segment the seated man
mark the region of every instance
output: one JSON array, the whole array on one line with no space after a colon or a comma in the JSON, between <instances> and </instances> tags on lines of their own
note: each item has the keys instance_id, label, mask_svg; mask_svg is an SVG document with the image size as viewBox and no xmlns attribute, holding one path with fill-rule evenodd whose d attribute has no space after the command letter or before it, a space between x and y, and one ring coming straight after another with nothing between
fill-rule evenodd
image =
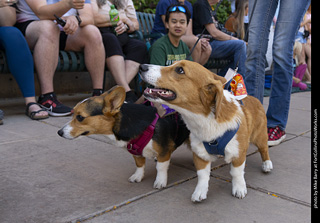
<instances>
[{"instance_id":1,"label":"seated man","mask_svg":"<svg viewBox=\"0 0 320 223\"><path fill-rule=\"evenodd\" d=\"M193 34L200 34L204 29L204 34L209 34L213 39L210 43L212 48L212 52L210 58L223 59L230 59L231 63L220 71L218 74L224 76L229 68L235 69L238 65L238 73L245 77L246 46L245 42L227 34L223 32L216 28L215 21L212 15L213 14L211 6L215 5L219 0L198 0L193 6L193 10L194 14L193 19Z\"/></svg>"},{"instance_id":2,"label":"seated man","mask_svg":"<svg viewBox=\"0 0 320 223\"><path fill-rule=\"evenodd\" d=\"M167 9L165 17L165 26L168 30L168 34L162 37L155 42L151 47L149 52L150 56L150 64L154 64L164 66L168 66L172 64L176 61L187 59L187 57L190 53L188 46L180 39L186 32L191 15L187 7L183 5L174 5Z\"/></svg>"},{"instance_id":3,"label":"seated man","mask_svg":"<svg viewBox=\"0 0 320 223\"><path fill-rule=\"evenodd\" d=\"M84 51L85 57L85 64L91 76L94 91L92 95L98 95L102 93L103 85L103 77L105 62L105 54L101 36L99 31L93 24L93 18L91 5L89 0L19 0L17 4L17 22L16 26L20 29L25 36L28 43L33 52L33 56L41 87L41 95L37 102L47 108L50 115L55 116L71 115L72 109L62 104L58 101L54 92L53 82L53 78L58 62L58 56L59 50L74 51ZM54 14L67 21L65 26L61 27L54 23L55 18Z\"/></svg>"},{"instance_id":4,"label":"seated man","mask_svg":"<svg viewBox=\"0 0 320 223\"><path fill-rule=\"evenodd\" d=\"M188 9L185 5L172 5L166 10L165 21L165 26L168 30L168 34L162 37L155 42L151 47L149 52L150 56L150 64L153 64L163 66L168 66L172 64L176 61L183 60L187 59L192 60L188 46L180 39L186 32L191 15ZM172 114L175 110L171 109L167 106L154 103L154 105L157 109L160 116Z\"/></svg>"},{"instance_id":5,"label":"seated man","mask_svg":"<svg viewBox=\"0 0 320 223\"><path fill-rule=\"evenodd\" d=\"M189 10L191 15L190 18L187 28L186 32L181 38L184 43L186 43L189 48L191 51L195 44L198 39L199 38L194 35L193 36L192 27L192 6L190 2L183 0L160 0L157 5L156 10L156 12L154 24L152 31L153 34L159 33L166 34L167 32L166 28L165 27L165 19L166 11L169 6L174 4L181 5L185 5L188 9ZM203 65L207 62L211 53L211 48L209 44L208 46L208 39L204 38L202 38L198 43L194 49L192 53L192 57L194 61L199 63Z\"/></svg>"}]
</instances>

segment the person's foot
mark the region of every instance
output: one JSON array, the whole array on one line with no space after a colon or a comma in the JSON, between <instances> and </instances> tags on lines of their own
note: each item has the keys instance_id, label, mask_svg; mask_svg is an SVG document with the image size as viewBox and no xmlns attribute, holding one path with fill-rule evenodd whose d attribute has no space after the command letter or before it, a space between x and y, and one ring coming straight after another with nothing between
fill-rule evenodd
<instances>
[{"instance_id":1,"label":"person's foot","mask_svg":"<svg viewBox=\"0 0 320 223\"><path fill-rule=\"evenodd\" d=\"M135 103L138 99L138 98L134 91L132 90L128 91L127 90L126 95L125 102L130 103Z\"/></svg>"},{"instance_id":2,"label":"person's foot","mask_svg":"<svg viewBox=\"0 0 320 223\"><path fill-rule=\"evenodd\" d=\"M268 129L268 146L275 146L280 144L286 137L285 131L281 130L278 125L274 128L270 127Z\"/></svg>"},{"instance_id":3,"label":"person's foot","mask_svg":"<svg viewBox=\"0 0 320 223\"><path fill-rule=\"evenodd\" d=\"M92 97L99 96L102 94L103 94L103 90L101 89L94 89L92 95Z\"/></svg>"},{"instance_id":4,"label":"person's foot","mask_svg":"<svg viewBox=\"0 0 320 223\"><path fill-rule=\"evenodd\" d=\"M293 77L293 85L291 86L295 87L299 87L300 90L306 90L308 86L304 83L303 82L302 83L300 79Z\"/></svg>"},{"instance_id":5,"label":"person's foot","mask_svg":"<svg viewBox=\"0 0 320 223\"><path fill-rule=\"evenodd\" d=\"M49 94L41 95L38 100L39 105L40 104L48 110L49 115L57 117L66 116L70 115L73 113L73 109L69 107L64 105L59 101L58 100L54 92Z\"/></svg>"},{"instance_id":6,"label":"person's foot","mask_svg":"<svg viewBox=\"0 0 320 223\"><path fill-rule=\"evenodd\" d=\"M41 106L40 104L33 102L31 102L27 104L26 113L26 115L32 119L33 120L38 120L45 119L49 117L49 115L46 108L42 107Z\"/></svg>"}]
</instances>

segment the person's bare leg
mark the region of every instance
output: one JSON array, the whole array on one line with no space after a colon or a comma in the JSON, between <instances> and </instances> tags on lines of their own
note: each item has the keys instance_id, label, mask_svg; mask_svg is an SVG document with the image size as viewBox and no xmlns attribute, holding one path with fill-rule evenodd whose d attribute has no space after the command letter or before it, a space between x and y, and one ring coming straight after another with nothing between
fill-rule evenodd
<instances>
[{"instance_id":1,"label":"person's bare leg","mask_svg":"<svg viewBox=\"0 0 320 223\"><path fill-rule=\"evenodd\" d=\"M59 45L59 37L60 31L58 27L52 21L46 20L40 21L35 21L29 24L26 31L26 39L30 47L33 51L33 55L35 66L39 79L42 94L48 93L54 91L53 82L53 77L58 63Z\"/></svg>"},{"instance_id":2,"label":"person's bare leg","mask_svg":"<svg viewBox=\"0 0 320 223\"><path fill-rule=\"evenodd\" d=\"M134 61L130 60L125 60L125 69L126 81L128 85L134 78L137 74L138 73L140 64Z\"/></svg>"},{"instance_id":3,"label":"person's bare leg","mask_svg":"<svg viewBox=\"0 0 320 223\"><path fill-rule=\"evenodd\" d=\"M118 55L114 55L114 56L109 57L106 59L108 68L111 73L113 76L117 84L125 88L125 92L130 91L130 88L127 81L126 75L126 71L125 62L123 56Z\"/></svg>"},{"instance_id":4,"label":"person's bare leg","mask_svg":"<svg viewBox=\"0 0 320 223\"><path fill-rule=\"evenodd\" d=\"M103 89L103 77L105 65L105 52L100 32L95 26L91 25L87 25L78 29L73 35L69 35L67 39L65 51L69 50L78 51L84 51L86 68L87 68L91 76L92 81L93 89Z\"/></svg>"}]
</instances>

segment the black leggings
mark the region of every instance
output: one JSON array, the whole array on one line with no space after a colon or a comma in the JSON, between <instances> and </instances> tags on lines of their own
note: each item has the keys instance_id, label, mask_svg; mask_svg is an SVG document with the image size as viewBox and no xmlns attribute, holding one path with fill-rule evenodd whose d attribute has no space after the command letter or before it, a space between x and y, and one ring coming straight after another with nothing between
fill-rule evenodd
<instances>
[{"instance_id":1,"label":"black leggings","mask_svg":"<svg viewBox=\"0 0 320 223\"><path fill-rule=\"evenodd\" d=\"M100 27L99 29L101 33L105 49L106 55L107 58L115 55L119 55L125 57L126 60L131 60L136 62L140 64L146 62L145 60L147 57L147 48L145 43L139 40L129 38L128 34L126 33L116 36L113 31L113 28L109 27Z\"/></svg>"}]
</instances>

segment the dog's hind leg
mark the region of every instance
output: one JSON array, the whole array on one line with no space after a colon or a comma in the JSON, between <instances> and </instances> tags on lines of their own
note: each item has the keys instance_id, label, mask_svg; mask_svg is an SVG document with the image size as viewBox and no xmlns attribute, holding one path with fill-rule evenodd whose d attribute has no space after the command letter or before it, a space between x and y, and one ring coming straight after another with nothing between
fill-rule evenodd
<instances>
[{"instance_id":1,"label":"dog's hind leg","mask_svg":"<svg viewBox=\"0 0 320 223\"><path fill-rule=\"evenodd\" d=\"M191 200L194 202L201 202L201 201L206 199L207 198L208 188L209 188L210 172L211 162L203 160L194 153L193 152L193 156L194 164L197 170L198 180L198 182L194 192L192 195Z\"/></svg>"},{"instance_id":2,"label":"dog's hind leg","mask_svg":"<svg viewBox=\"0 0 320 223\"><path fill-rule=\"evenodd\" d=\"M262 168L263 172L267 173L271 171L273 169L273 165L271 160L270 159L269 154L268 143L268 139L267 132L262 130L257 138L254 143L257 146L261 156L263 162L262 164Z\"/></svg>"},{"instance_id":3,"label":"dog's hind leg","mask_svg":"<svg viewBox=\"0 0 320 223\"><path fill-rule=\"evenodd\" d=\"M143 157L133 156L135 160L136 166L137 167L135 172L129 179L130 182L141 182L144 176L145 166L145 158Z\"/></svg>"},{"instance_id":4,"label":"dog's hind leg","mask_svg":"<svg viewBox=\"0 0 320 223\"><path fill-rule=\"evenodd\" d=\"M163 188L167 186L168 172L169 167L170 163L171 156L171 152L166 152L168 153L163 156L158 156L157 159L156 170L157 168L157 174L156 179L154 183L154 188L159 189Z\"/></svg>"},{"instance_id":5,"label":"dog's hind leg","mask_svg":"<svg viewBox=\"0 0 320 223\"><path fill-rule=\"evenodd\" d=\"M262 168L263 172L267 173L271 171L273 169L273 165L271 160L270 159L268 150L268 146L267 144L264 146L259 146L258 149L260 153L263 163L262 164Z\"/></svg>"}]
</instances>

